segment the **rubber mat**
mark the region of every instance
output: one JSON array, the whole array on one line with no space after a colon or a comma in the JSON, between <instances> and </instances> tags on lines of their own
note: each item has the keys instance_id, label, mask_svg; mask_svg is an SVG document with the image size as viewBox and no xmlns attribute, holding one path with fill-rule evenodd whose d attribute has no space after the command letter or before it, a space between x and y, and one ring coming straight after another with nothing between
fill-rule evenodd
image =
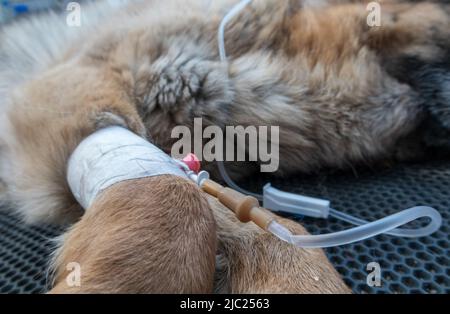
<instances>
[{"instance_id":1,"label":"rubber mat","mask_svg":"<svg viewBox=\"0 0 450 314\"><path fill-rule=\"evenodd\" d=\"M428 237L409 239L383 235L350 245L326 249L326 254L347 283L355 293L450 293L450 227L450 163L449 159L429 161L425 163L397 165L390 168L355 170L351 172L330 172L307 176L299 176L285 180L271 179L272 185L289 192L331 200L333 208L366 220L372 221L407 208L419 205L432 206L440 212L443 218L443 224L439 231ZM321 234L339 231L351 227L351 225L333 218L326 220L288 216L299 221L313 234ZM367 269L368 263L378 263L381 271L381 286L371 287L367 284L367 278L370 273ZM250 184L250 190L256 191L267 179L263 178ZM404 227L420 227L426 224L427 220L411 223Z\"/></svg>"},{"instance_id":2,"label":"rubber mat","mask_svg":"<svg viewBox=\"0 0 450 314\"><path fill-rule=\"evenodd\" d=\"M288 191L331 200L334 208L368 220L374 220L403 209L418 205L429 205L437 209L443 215L443 225L440 230L431 236L417 239L408 239L382 235L362 242L326 250L327 255L345 280L355 293L450 293L450 250L449 246L450 200L450 161L441 161L437 160L418 164L404 164L389 168L356 170L352 172L329 172L308 176L297 176L286 179L270 179L274 186ZM0 212L0 293L37 293L45 291L47 282L47 265L53 245L51 238L59 234L59 230L49 227L26 227L13 217ZM334 219L325 220L295 217L290 217L299 220L313 234L325 233L338 231L351 226ZM368 274L367 265L373 262L379 263L381 272L380 286L371 287L366 283ZM269 179L262 177L242 185L257 192ZM409 225L416 227L424 222L417 222Z\"/></svg>"},{"instance_id":3,"label":"rubber mat","mask_svg":"<svg viewBox=\"0 0 450 314\"><path fill-rule=\"evenodd\" d=\"M47 271L51 252L55 246L52 239L62 232L58 229L44 226L34 227L27 226L22 223L15 217L9 215L2 209L0 212L0 293L40 293L45 292L49 282Z\"/></svg>"}]
</instances>

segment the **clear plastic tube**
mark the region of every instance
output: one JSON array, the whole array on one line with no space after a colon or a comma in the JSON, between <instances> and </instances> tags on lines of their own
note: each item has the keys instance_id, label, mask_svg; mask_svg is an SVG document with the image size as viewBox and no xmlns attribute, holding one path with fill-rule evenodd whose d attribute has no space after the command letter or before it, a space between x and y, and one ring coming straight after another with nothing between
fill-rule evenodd
<instances>
[{"instance_id":1,"label":"clear plastic tube","mask_svg":"<svg viewBox=\"0 0 450 314\"><path fill-rule=\"evenodd\" d=\"M227 14L225 15L220 24L218 32L218 45L220 60L223 62L227 62L227 57L225 43L225 29L230 20L242 11L246 6L250 4L253 0L242 0L233 6ZM226 182L229 187L235 189L235 190L247 195L250 195L256 198L261 202L263 198L262 195L255 193L249 191L242 188L235 183L228 174L223 161L219 160L217 162L218 168L223 180Z\"/></svg>"},{"instance_id":2,"label":"clear plastic tube","mask_svg":"<svg viewBox=\"0 0 450 314\"><path fill-rule=\"evenodd\" d=\"M419 206L402 211L373 222L367 223L363 225L350 229L333 233L318 235L294 235L286 228L275 221L271 222L267 230L282 240L302 248L323 248L343 245L367 239L380 234L395 230L400 226L422 217L429 217L431 221L428 226L418 229L414 229L408 230L402 229L402 236L407 237L414 237L427 236L435 232L440 228L442 221L441 215L434 208L423 206Z\"/></svg>"},{"instance_id":3,"label":"clear plastic tube","mask_svg":"<svg viewBox=\"0 0 450 314\"><path fill-rule=\"evenodd\" d=\"M237 185L231 178L226 170L225 165L223 161L217 161L219 171L223 180L224 180L229 187L243 194L249 195L254 197L260 201L262 201L264 197L260 194L254 193L244 189Z\"/></svg>"},{"instance_id":4,"label":"clear plastic tube","mask_svg":"<svg viewBox=\"0 0 450 314\"><path fill-rule=\"evenodd\" d=\"M436 230L430 228L430 226L425 226L427 227L412 229L402 229L398 228L385 232L387 234L393 236L410 238L428 236L435 231L440 228L437 226ZM335 218L349 223L358 226L365 225L369 223L369 221L364 220L336 210L334 209L330 209L329 215ZM432 232L430 230L435 230Z\"/></svg>"},{"instance_id":5,"label":"clear plastic tube","mask_svg":"<svg viewBox=\"0 0 450 314\"><path fill-rule=\"evenodd\" d=\"M243 10L252 0L242 0L233 7L231 9L223 18L219 27L218 34L219 55L221 61L225 62L227 58L226 54L225 41L225 29L227 25L230 21L233 18Z\"/></svg>"},{"instance_id":6,"label":"clear plastic tube","mask_svg":"<svg viewBox=\"0 0 450 314\"><path fill-rule=\"evenodd\" d=\"M333 209L329 209L329 215L333 217L352 224L357 225L357 227L343 231L328 234L318 235L294 235L287 229L275 221L271 222L268 227L268 231L284 241L300 247L309 248L329 247L343 245L366 239L383 233L395 236L406 237L418 237L427 236L435 232L440 228L442 221L441 215L434 208L422 206L405 210L373 222L369 222L338 211ZM220 60L223 62L227 62L225 42L225 29L227 24L248 5L253 1L251 0L243 0L239 2L226 14L221 23L218 32L218 41ZM223 161L217 161L220 174L229 187L244 194L252 196L259 200L263 200L263 196L246 190L237 185L230 177L227 172ZM414 229L404 229L396 228L422 217L429 217L432 221L425 227Z\"/></svg>"}]
</instances>

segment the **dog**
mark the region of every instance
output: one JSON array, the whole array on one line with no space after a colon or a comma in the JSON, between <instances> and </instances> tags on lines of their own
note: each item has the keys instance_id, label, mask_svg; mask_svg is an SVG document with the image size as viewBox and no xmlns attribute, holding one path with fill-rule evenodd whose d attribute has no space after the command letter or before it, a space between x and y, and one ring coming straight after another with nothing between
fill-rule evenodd
<instances>
[{"instance_id":1,"label":"dog","mask_svg":"<svg viewBox=\"0 0 450 314\"><path fill-rule=\"evenodd\" d=\"M321 250L300 249L281 242L252 224L242 224L228 210L189 181L168 175L119 183L105 190L85 213L75 199L67 183L66 170L69 157L82 140L97 130L110 126L121 126L149 140L168 153L172 145L171 130L179 124L193 129L193 118L202 117L205 125L280 125L280 175L295 172L311 172L324 167L344 168L359 163L370 163L389 158L419 154L423 147L436 145L436 131L441 143L449 139L450 5L430 2L381 1L381 26L368 26L366 1L343 1L255 0L227 26L225 36L229 62L220 62L217 44L217 31L223 17L238 0L203 1L199 0L133 1L119 8L110 2L100 2L82 6L83 21L80 27L68 27L64 16L51 13L31 18L3 28L0 37L0 91L1 125L0 176L4 184L2 200L11 203L26 223L50 222L73 225L60 239L61 244L53 259L54 283L51 293L204 293L217 292L240 293L350 293ZM82 270L81 286L71 287L66 282L66 264L78 262ZM251 168L239 163L230 163L226 165L235 177L252 175ZM298 235L306 232L299 224L278 218Z\"/></svg>"}]
</instances>

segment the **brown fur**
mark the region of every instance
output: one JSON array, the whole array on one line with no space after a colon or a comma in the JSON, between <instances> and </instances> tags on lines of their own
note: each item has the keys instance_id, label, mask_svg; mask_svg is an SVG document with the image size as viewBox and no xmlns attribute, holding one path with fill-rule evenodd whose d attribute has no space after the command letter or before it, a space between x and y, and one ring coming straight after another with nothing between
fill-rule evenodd
<instances>
[{"instance_id":1,"label":"brown fur","mask_svg":"<svg viewBox=\"0 0 450 314\"><path fill-rule=\"evenodd\" d=\"M257 0L229 25L226 32L229 64L218 62L216 33L221 17L233 0L214 1L210 13L193 0L170 0L140 3L94 26L95 31L83 31L46 64L17 80L14 91L4 95L5 129L1 137L4 144L0 174L8 187L8 197L16 206L26 221L74 222L83 213L69 192L66 180L66 161L80 140L96 130L107 125L122 125L169 151L171 145L170 132L175 125L183 124L192 127L193 117L202 117L207 125L280 125L280 175L289 171L309 172L324 166L342 167L392 156L403 138L415 131L426 116L419 92L398 79L395 65L407 56L413 56L426 64L430 59L444 59L450 33L449 7L429 3L413 5L384 1L383 27L373 28L367 27L365 6L360 4L339 4L321 7L304 7L299 1ZM123 185L124 191L149 191L148 195L127 199L119 188L108 191L81 219L67 235L57 262L58 278L55 292L68 291L62 287L61 267L71 259L82 259L87 277L81 291L139 292L178 291L202 292L211 288L210 258L211 242L204 256L182 252L173 260L163 260L171 266L183 257L203 260L197 265L176 269L184 279L201 277L197 287L188 280L185 285L177 285L168 274L153 272L152 252L166 249L167 239L152 213L174 212L174 205L157 206L157 200L178 201L168 188L158 185L158 181L173 185L161 177L151 184ZM294 249L250 226L242 226L219 207L212 205L218 229L220 275L216 287L219 291L244 292L348 292L321 251ZM183 198L186 213L201 212L207 221L208 212L196 192L180 183L181 195L196 195L192 201L200 207ZM150 271L148 278L121 267L121 263L136 262L140 253L150 259L142 258L139 271ZM198 245L198 235L188 233L186 249ZM117 247L108 228L118 229L122 244ZM247 167L233 163L233 172L245 176ZM176 220L173 227L184 232L185 222ZM156 286L154 280L166 276L167 285ZM205 223L204 236L213 231L213 224ZM97 236L97 246L88 246L94 232ZM117 255L119 264L101 259ZM195 274L190 271L202 267L204 274ZM126 207L133 215L120 214ZM147 231L160 240L154 243ZM120 286L123 279L128 279L128 285ZM131 228L133 218L138 229ZM100 258L101 264L92 264Z\"/></svg>"},{"instance_id":2,"label":"brown fur","mask_svg":"<svg viewBox=\"0 0 450 314\"><path fill-rule=\"evenodd\" d=\"M339 275L330 263L321 249L301 249L278 240L252 223L246 224L240 223L232 213L217 202L213 197L209 199L217 223L218 251L215 291L221 293L350 293L350 289L344 284ZM278 218L277 221L289 228L295 234L307 234L306 229L290 220Z\"/></svg>"},{"instance_id":3,"label":"brown fur","mask_svg":"<svg viewBox=\"0 0 450 314\"><path fill-rule=\"evenodd\" d=\"M253 224L241 224L231 212L210 196L208 205L202 193L191 182L171 176L163 176L120 183L105 191L77 224L63 238L63 245L56 254L57 272L55 276L56 285L50 293L169 293L210 293L214 291L222 293L344 293L349 291L321 250L299 249L276 239ZM70 272L64 268L72 262L80 263L81 286L70 287L65 280ZM287 220L281 221L298 234L307 233L301 226ZM217 231L218 251L216 278L215 285L213 280L216 251L216 224L219 226Z\"/></svg>"},{"instance_id":4,"label":"brown fur","mask_svg":"<svg viewBox=\"0 0 450 314\"><path fill-rule=\"evenodd\" d=\"M102 293L106 292L115 293L208 293L212 291L216 248L215 222L206 200L195 185L183 179L170 176L162 176L117 184L103 193L81 219L64 237L64 243L69 243L59 250L56 262L58 271L55 277L57 283L52 292ZM66 282L65 265L75 261L81 265L81 287L69 287Z\"/></svg>"}]
</instances>

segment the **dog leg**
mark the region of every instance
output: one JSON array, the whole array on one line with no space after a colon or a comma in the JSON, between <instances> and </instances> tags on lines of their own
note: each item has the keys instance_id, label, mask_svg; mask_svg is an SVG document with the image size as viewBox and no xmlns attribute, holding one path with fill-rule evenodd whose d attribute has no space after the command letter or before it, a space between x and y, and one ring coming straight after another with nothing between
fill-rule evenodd
<instances>
[{"instance_id":1,"label":"dog leg","mask_svg":"<svg viewBox=\"0 0 450 314\"><path fill-rule=\"evenodd\" d=\"M8 177L14 199L19 204L19 211L27 222L72 222L82 218L63 238L63 244L55 260L56 284L53 292L187 292L196 293L212 291L216 236L214 230L214 221L207 204L196 187L184 179L161 177L119 184L105 191L96 203L82 216L83 212L73 197L67 183L66 172L68 160L73 151L84 138L101 128L113 125L120 125L144 137L146 132L137 111L114 79L116 73L80 65L73 67L64 67L53 69L51 75L46 75L24 87L13 105L8 118L11 125L11 136L7 142L15 176ZM72 262L81 265L81 287L68 287L64 275L65 268Z\"/></svg>"},{"instance_id":2,"label":"dog leg","mask_svg":"<svg viewBox=\"0 0 450 314\"><path fill-rule=\"evenodd\" d=\"M209 200L215 218L217 222L218 248L215 291L221 293L350 293L350 289L344 283L321 249L302 249L283 242L272 235L263 231L252 223L244 224L239 222L232 212L221 205L211 196ZM278 219L291 230L297 234L307 234L306 229L291 220Z\"/></svg>"},{"instance_id":3,"label":"dog leg","mask_svg":"<svg viewBox=\"0 0 450 314\"><path fill-rule=\"evenodd\" d=\"M63 236L61 248L57 251L54 261L56 285L50 293L212 293L216 246L215 222L206 200L194 184L184 179L172 176L162 176L119 183L104 191L87 211L80 221L76 224ZM67 271L66 266L78 263L80 272L79 285L70 285L71 271Z\"/></svg>"},{"instance_id":4,"label":"dog leg","mask_svg":"<svg viewBox=\"0 0 450 314\"><path fill-rule=\"evenodd\" d=\"M50 223L74 223L83 213L71 193L66 180L66 171L68 159L73 151L82 140L96 130L107 126L116 125L125 127L137 134L145 137L146 131L136 110L115 80L115 74L107 70L99 70L81 64L68 67L66 65L49 70L51 73L43 74L41 78L26 85L14 97L8 117L9 130L4 138L7 145L3 159L7 159L9 165L8 174L5 178L10 197L18 212L27 223L45 222Z\"/></svg>"}]
</instances>

